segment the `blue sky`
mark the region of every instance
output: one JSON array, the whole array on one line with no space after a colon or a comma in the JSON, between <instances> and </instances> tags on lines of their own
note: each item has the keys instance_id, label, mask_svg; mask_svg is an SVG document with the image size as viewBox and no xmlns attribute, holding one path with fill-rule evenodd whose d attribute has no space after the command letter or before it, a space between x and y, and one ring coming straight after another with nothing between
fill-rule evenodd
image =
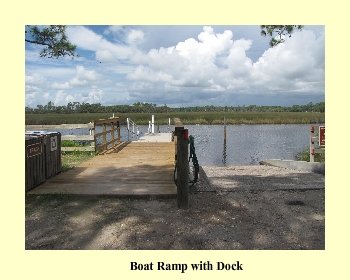
<instances>
[{"instance_id":1,"label":"blue sky","mask_svg":"<svg viewBox=\"0 0 350 280\"><path fill-rule=\"evenodd\" d=\"M219 106L279 105L283 106L302 105L311 102L316 103L325 101L325 33L324 26L305 26L303 31L295 33L282 44L274 48L269 47L270 37L261 37L259 25L233 25L229 26L209 25L167 25L115 26L91 25L87 26L69 25L66 31L69 40L76 45L80 58L61 58L57 59L40 58L39 53L42 47L33 44L25 43L25 105L31 107L38 105L44 105L51 101L56 105L65 105L70 102L100 103L104 105L127 104L131 105L136 102L146 102L161 105L165 104L171 107L212 105Z\"/></svg>"}]
</instances>

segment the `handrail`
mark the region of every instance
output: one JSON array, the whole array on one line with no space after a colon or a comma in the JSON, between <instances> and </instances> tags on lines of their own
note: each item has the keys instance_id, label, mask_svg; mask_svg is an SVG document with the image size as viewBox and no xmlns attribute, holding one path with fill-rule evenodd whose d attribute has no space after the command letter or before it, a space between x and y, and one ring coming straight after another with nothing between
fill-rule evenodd
<instances>
[{"instance_id":1,"label":"handrail","mask_svg":"<svg viewBox=\"0 0 350 280\"><path fill-rule=\"evenodd\" d=\"M137 141L138 139L139 133L139 129L136 123L129 118L127 118L127 125L128 137L128 141L130 141L130 138L129 133L131 132L130 129L130 125L132 125L132 137L134 140L135 129L135 125L136 127L137 133L136 131Z\"/></svg>"},{"instance_id":2,"label":"handrail","mask_svg":"<svg viewBox=\"0 0 350 280\"><path fill-rule=\"evenodd\" d=\"M101 119L93 121L94 125L94 129L96 132L96 126L101 125L102 125L103 132L95 133L94 134L95 143L97 137L103 136L103 144L96 146L95 151L99 151L99 150L103 149L103 152L105 152L109 149L108 145L112 145L111 149L112 148L116 146L116 140L118 145L119 143L120 145L120 117L113 117L106 119ZM111 140L107 142L107 134L111 133ZM107 129L107 125L110 125L110 129L108 131ZM115 132L117 132L117 138L115 138ZM116 123L116 128L115 126Z\"/></svg>"}]
</instances>

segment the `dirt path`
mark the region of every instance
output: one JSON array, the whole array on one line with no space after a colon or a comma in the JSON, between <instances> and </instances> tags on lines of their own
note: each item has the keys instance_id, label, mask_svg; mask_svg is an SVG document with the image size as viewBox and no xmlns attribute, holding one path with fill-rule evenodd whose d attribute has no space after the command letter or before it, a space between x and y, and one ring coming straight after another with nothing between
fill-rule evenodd
<instances>
[{"instance_id":1,"label":"dirt path","mask_svg":"<svg viewBox=\"0 0 350 280\"><path fill-rule=\"evenodd\" d=\"M123 198L100 196L76 196L64 194L56 195L26 196L25 243L26 249L168 249L200 250L205 249L242 249L246 250L263 249L325 249L325 201L324 176L301 172L282 172L277 170L259 173L256 168L241 170L231 167L231 171L227 168L221 169L225 174L211 168L205 168L205 173L197 187L197 192L190 193L190 210L178 210L176 198ZM299 182L297 190L285 187L292 182ZM240 176L232 177L232 172L240 172ZM317 185L311 181L318 180ZM265 186L275 186L269 189ZM272 173L278 171L279 175ZM262 179L265 173L266 179ZM279 184L282 188L276 188Z\"/></svg>"}]
</instances>

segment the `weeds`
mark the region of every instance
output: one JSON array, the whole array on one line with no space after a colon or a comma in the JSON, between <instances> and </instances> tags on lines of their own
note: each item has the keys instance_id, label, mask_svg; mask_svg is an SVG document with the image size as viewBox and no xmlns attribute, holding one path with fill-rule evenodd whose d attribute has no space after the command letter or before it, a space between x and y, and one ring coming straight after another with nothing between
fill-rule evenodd
<instances>
[{"instance_id":1,"label":"weeds","mask_svg":"<svg viewBox=\"0 0 350 280\"><path fill-rule=\"evenodd\" d=\"M300 152L295 155L295 159L299 161L303 161L310 162L310 147L308 147L303 150L305 151ZM318 153L314 155L314 162L318 162L325 163L325 153Z\"/></svg>"}]
</instances>

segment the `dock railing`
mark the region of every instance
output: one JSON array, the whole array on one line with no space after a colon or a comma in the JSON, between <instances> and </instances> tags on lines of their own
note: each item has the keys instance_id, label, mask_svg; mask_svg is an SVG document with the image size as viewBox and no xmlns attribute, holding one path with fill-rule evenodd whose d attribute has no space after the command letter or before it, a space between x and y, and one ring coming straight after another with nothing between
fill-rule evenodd
<instances>
[{"instance_id":1,"label":"dock railing","mask_svg":"<svg viewBox=\"0 0 350 280\"><path fill-rule=\"evenodd\" d=\"M80 147L61 147L61 152L84 151L88 151L95 152L100 151L104 152L109 148L113 147L120 143L120 117L112 117L107 119L102 119L93 121L87 124L72 124L50 125L25 125L25 130L29 132L34 132L40 134L40 132L48 130L60 131L64 130L83 129L89 129L89 135L79 135L75 134L69 135L61 135L61 141L67 140L76 141L89 141L91 145ZM97 138L102 136L102 144L97 146L96 147L96 142ZM102 126L102 132L95 133L97 126ZM107 141L107 136L109 133L111 136L111 140ZM106 127L109 126L109 129Z\"/></svg>"},{"instance_id":2,"label":"dock railing","mask_svg":"<svg viewBox=\"0 0 350 280\"><path fill-rule=\"evenodd\" d=\"M136 133L136 139L138 140L139 134L139 129L136 123L129 118L127 118L127 125L128 137L128 141L130 141L130 131L132 134L132 139L134 139L134 136ZM132 132L130 129L131 125L132 127ZM136 128L136 132L135 134L135 126Z\"/></svg>"}]
</instances>

